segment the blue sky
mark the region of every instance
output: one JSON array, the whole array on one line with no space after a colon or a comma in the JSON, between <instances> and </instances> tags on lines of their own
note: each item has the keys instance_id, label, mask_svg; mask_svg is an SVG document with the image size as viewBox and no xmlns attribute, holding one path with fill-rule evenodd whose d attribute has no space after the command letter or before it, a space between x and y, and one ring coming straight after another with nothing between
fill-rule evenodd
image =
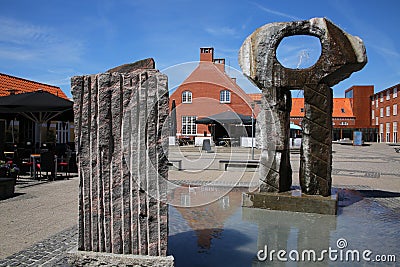
<instances>
[{"instance_id":1,"label":"blue sky","mask_svg":"<svg viewBox=\"0 0 400 267\"><path fill-rule=\"evenodd\" d=\"M362 38L365 43L369 62L364 69L334 87L334 97L344 97L344 90L354 85L374 85L377 92L400 82L400 39L399 20L400 2L396 0L382 0L346 1L342 0L320 1L214 1L204 0L200 1L102 0L63 1L57 0L16 0L10 1L0 0L2 3L0 13L0 72L59 86L70 96L70 76L99 73L116 66L149 57L155 58L158 69L163 70L170 76L171 82L183 78L185 71L180 71L175 65L199 60L199 47L215 47L215 57L226 59L226 63L234 69L229 73L233 76L240 75L237 59L237 53L244 39L257 28L267 23L308 19L314 17L327 17L347 32ZM300 40L288 44L283 48L279 59L289 66L298 64L301 56L303 62L318 58L318 45L304 43ZM249 92L256 90L244 85ZM177 84L170 84L171 89Z\"/></svg>"}]
</instances>

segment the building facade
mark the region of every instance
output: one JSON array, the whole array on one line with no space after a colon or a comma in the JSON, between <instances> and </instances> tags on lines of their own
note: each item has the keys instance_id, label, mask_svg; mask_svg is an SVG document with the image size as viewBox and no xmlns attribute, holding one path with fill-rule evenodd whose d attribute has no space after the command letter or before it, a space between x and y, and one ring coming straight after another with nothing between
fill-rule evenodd
<instances>
[{"instance_id":1,"label":"building facade","mask_svg":"<svg viewBox=\"0 0 400 267\"><path fill-rule=\"evenodd\" d=\"M400 97L398 97L398 91L400 87L400 84L398 84L374 94L370 98L371 116L370 118L371 124L375 126L378 130L376 134L376 138L378 142L396 143L400 142L400 138L398 134L398 126L400 122L400 115L398 115L398 109L400 105Z\"/></svg>"},{"instance_id":2,"label":"building facade","mask_svg":"<svg viewBox=\"0 0 400 267\"><path fill-rule=\"evenodd\" d=\"M345 91L345 98L333 98L333 112L332 116L333 124L333 140L338 140L346 138L352 140L354 131L361 131L363 134L363 140L369 142L376 141L376 137L377 127L370 123L371 112L370 103L370 97L374 92L374 86L367 85L369 86L353 86ZM301 126L304 115L304 98L292 98L292 107L290 117L291 122L297 125ZM260 103L261 99L261 94L251 94L252 99L257 103Z\"/></svg>"},{"instance_id":3,"label":"building facade","mask_svg":"<svg viewBox=\"0 0 400 267\"><path fill-rule=\"evenodd\" d=\"M236 84L236 80L228 76L225 71L225 59L214 59L214 49L210 47L200 48L200 61L197 67L170 96L170 109L174 101L176 105L176 132L177 138L188 138L193 139L197 136L211 136L213 131L209 125L195 123L196 119L202 118L229 111L248 116L252 116L252 99ZM219 132L218 136L223 136L226 134Z\"/></svg>"}]
</instances>

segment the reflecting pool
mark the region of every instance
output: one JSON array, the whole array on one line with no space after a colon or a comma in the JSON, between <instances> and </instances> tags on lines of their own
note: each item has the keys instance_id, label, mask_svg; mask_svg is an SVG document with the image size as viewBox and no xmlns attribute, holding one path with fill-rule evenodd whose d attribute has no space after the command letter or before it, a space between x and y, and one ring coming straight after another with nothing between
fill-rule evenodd
<instances>
[{"instance_id":1,"label":"reflecting pool","mask_svg":"<svg viewBox=\"0 0 400 267\"><path fill-rule=\"evenodd\" d=\"M205 189L204 187L192 188L187 189L173 195L181 205L169 207L169 248L168 255L173 255L175 259L175 266L282 266L310 266L310 261L313 265L322 266L374 266L376 260L381 259L393 262L379 263L379 266L394 266L393 255L400 262L400 194L366 189L352 190L343 190L335 189L339 196L339 212L337 216L264 210L241 207L242 190L236 188L210 204L194 207L186 207L197 201L215 197L218 192L218 187Z\"/></svg>"}]
</instances>

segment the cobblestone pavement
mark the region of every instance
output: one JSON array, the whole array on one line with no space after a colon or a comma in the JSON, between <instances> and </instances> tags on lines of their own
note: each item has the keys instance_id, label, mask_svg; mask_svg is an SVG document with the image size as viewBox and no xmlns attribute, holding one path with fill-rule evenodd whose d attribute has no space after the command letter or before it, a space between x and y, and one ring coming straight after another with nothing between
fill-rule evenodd
<instances>
[{"instance_id":1,"label":"cobblestone pavement","mask_svg":"<svg viewBox=\"0 0 400 267\"><path fill-rule=\"evenodd\" d=\"M68 266L66 259L65 254L72 249L77 246L77 226L73 226L73 227L65 230L49 238L39 242L30 247L26 249L16 253L0 261L0 266Z\"/></svg>"},{"instance_id":2,"label":"cobblestone pavement","mask_svg":"<svg viewBox=\"0 0 400 267\"><path fill-rule=\"evenodd\" d=\"M386 210L390 211L391 216L400 215L400 154L393 152L391 148L384 144L374 144L369 147L358 147L334 145L333 174L333 187L339 194L339 207L345 207L352 204L355 195ZM26 247L14 248L15 253L0 259L0 266L68 266L65 255L69 251L77 246L77 225L64 227L62 232L53 227L47 231L53 231L53 233ZM55 194L67 199L72 198L76 202L67 204L74 209L77 201L77 190L68 189L60 190L64 188L74 188L79 184L75 177L75 181L58 181L49 183L45 181L33 181L21 179L17 186L19 195L12 199L0 201L0 212L2 216L8 212L12 215L13 209L20 209L28 215L36 212L33 208L40 210L48 209L49 219L54 217L55 211L48 208L49 202L53 201L52 195L44 196L39 195L46 187ZM292 155L292 164L295 177L298 167L298 155ZM0 219L0 232L5 232L4 225L13 226L15 222L7 224L7 218ZM77 212L66 211L65 218L77 218ZM30 207L28 202L37 201L42 197L47 198L42 202L38 202L36 207ZM175 228L181 226L173 225L170 229L170 235L180 230ZM179 183L193 183L194 179L180 179ZM30 220L36 220L35 215L25 221L18 222L22 224ZM34 221L27 225L33 225L43 223L42 221ZM196 176L197 184L203 184ZM15 228L16 234L23 228ZM56 205L52 209L63 209ZM37 228L38 233L42 235L41 229ZM0 247L3 241L0 234ZM27 211L22 209L26 205ZM172 177L175 172L171 172ZM15 205L20 201L20 205Z\"/></svg>"}]
</instances>

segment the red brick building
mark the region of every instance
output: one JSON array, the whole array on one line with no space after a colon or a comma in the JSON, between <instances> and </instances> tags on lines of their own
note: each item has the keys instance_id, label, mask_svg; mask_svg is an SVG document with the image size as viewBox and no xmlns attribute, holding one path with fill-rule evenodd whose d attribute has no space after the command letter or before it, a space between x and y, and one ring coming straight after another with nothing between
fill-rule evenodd
<instances>
[{"instance_id":1,"label":"red brick building","mask_svg":"<svg viewBox=\"0 0 400 267\"><path fill-rule=\"evenodd\" d=\"M353 139L353 131L359 131L363 132L363 141L376 141L376 127L370 124L371 113L370 102L370 97L374 92L374 86L353 86L345 91L345 98L333 98L333 112L332 116L333 122L333 140L338 140L346 138ZM292 107L290 115L291 121L292 122L297 125L301 125L304 114L304 98L292 98ZM251 94L252 99L257 103L260 103L261 94Z\"/></svg>"},{"instance_id":2,"label":"red brick building","mask_svg":"<svg viewBox=\"0 0 400 267\"><path fill-rule=\"evenodd\" d=\"M400 84L390 87L372 95L371 94L370 100L371 116L370 118L371 124L378 128L377 137L378 142L391 142L395 143L400 142L400 138L398 135L398 126L400 123L400 115L398 115L398 108L400 105L400 97L398 97L398 89L400 88Z\"/></svg>"},{"instance_id":3,"label":"red brick building","mask_svg":"<svg viewBox=\"0 0 400 267\"><path fill-rule=\"evenodd\" d=\"M243 91L236 83L235 79L228 76L225 71L225 59L214 59L214 48L200 48L200 61L198 65L195 69L173 93L170 97L170 106L174 99L176 104L177 132L177 138L188 137L193 138L196 136L211 136L211 129L206 125L194 123L196 119L202 118L228 111L232 111L239 114L251 116L252 112L251 105L253 102L250 96ZM218 135L224 135L222 132Z\"/></svg>"}]
</instances>

